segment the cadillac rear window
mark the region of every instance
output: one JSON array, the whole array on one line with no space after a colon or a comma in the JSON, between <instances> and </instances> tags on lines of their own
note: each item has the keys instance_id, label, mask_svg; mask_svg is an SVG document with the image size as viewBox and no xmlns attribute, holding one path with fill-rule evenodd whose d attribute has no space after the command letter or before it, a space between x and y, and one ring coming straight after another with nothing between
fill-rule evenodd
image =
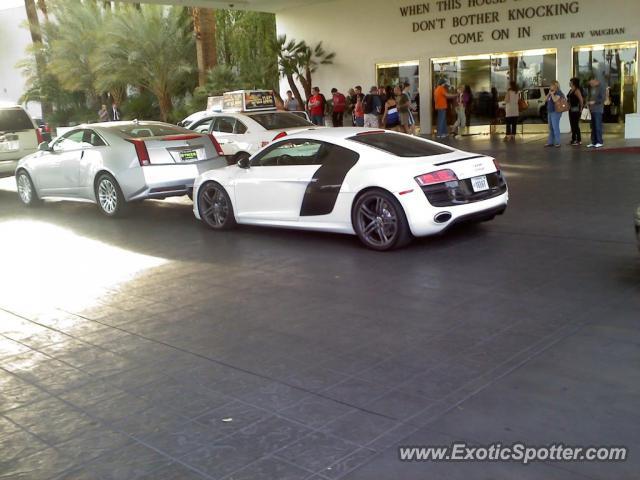
<instances>
[{"instance_id":1,"label":"cadillac rear window","mask_svg":"<svg viewBox=\"0 0 640 480\"><path fill-rule=\"evenodd\" d=\"M194 132L181 127L169 125L146 124L140 123L141 124L122 125L115 127L107 127L114 129L124 137L142 138L149 137L158 137L172 135L176 135L193 134Z\"/></svg>"},{"instance_id":2,"label":"cadillac rear window","mask_svg":"<svg viewBox=\"0 0 640 480\"><path fill-rule=\"evenodd\" d=\"M35 128L31 119L23 109L19 108L2 108L0 111L0 132L12 132L30 130L34 130Z\"/></svg>"},{"instance_id":3,"label":"cadillac rear window","mask_svg":"<svg viewBox=\"0 0 640 480\"><path fill-rule=\"evenodd\" d=\"M279 129L313 127L312 123L301 117L291 113L283 112L281 113L266 113L252 114L249 116L267 130L275 130Z\"/></svg>"},{"instance_id":4,"label":"cadillac rear window","mask_svg":"<svg viewBox=\"0 0 640 480\"><path fill-rule=\"evenodd\" d=\"M367 133L349 137L349 140L364 144L381 150L396 156L403 157L420 157L438 155L452 153L452 149L407 135L403 135L390 133Z\"/></svg>"}]
</instances>

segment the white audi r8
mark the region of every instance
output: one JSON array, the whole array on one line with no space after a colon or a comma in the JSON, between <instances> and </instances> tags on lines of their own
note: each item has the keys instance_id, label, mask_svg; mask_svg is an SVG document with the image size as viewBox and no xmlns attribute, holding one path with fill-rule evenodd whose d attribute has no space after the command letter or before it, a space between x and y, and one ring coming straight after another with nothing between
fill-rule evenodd
<instances>
[{"instance_id":1,"label":"white audi r8","mask_svg":"<svg viewBox=\"0 0 640 480\"><path fill-rule=\"evenodd\" d=\"M389 131L359 128L339 128L303 131L283 137L238 164L206 172L199 176L194 183L194 215L213 229L224 230L239 224L261 225L354 234L368 247L377 250L387 250L405 245L415 236L424 236L438 233L459 222L489 220L505 211L508 201L507 184L498 164L493 158L457 150L429 140Z\"/></svg>"}]
</instances>

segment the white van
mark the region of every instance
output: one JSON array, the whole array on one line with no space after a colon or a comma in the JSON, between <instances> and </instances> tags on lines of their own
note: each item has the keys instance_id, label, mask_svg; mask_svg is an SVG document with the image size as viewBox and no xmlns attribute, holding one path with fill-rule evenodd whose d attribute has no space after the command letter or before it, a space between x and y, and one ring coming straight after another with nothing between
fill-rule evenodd
<instances>
[{"instance_id":1,"label":"white van","mask_svg":"<svg viewBox=\"0 0 640 480\"><path fill-rule=\"evenodd\" d=\"M39 130L36 124L28 114L21 106L12 104L0 104L0 178L14 175L17 163L19 159L36 151L41 138Z\"/></svg>"}]
</instances>

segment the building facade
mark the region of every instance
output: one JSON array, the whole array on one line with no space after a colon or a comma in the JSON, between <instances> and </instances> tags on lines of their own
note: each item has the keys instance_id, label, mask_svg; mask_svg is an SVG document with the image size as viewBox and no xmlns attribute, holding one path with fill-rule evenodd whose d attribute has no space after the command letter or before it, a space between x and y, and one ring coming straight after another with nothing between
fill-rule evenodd
<instances>
[{"instance_id":1,"label":"building facade","mask_svg":"<svg viewBox=\"0 0 640 480\"><path fill-rule=\"evenodd\" d=\"M429 0L422 2L402 0L337 0L325 2L309 2L276 12L278 34L310 43L322 41L325 48L336 53L334 64L320 67L312 81L326 93L333 87L345 90L355 85L369 86L409 82L418 100L422 131L429 132L433 124L432 92L439 79L446 79L453 94L458 86L467 87L472 91L473 105L471 116L472 131L488 131L500 128L501 102L511 80L515 80L529 105L522 117L524 131L542 131L546 130L545 92L551 81L558 80L563 90L568 90L570 77L578 77L584 82L593 75L609 87L604 116L609 132L623 128L625 114L637 112L638 44L640 37L640 2L625 0ZM569 131L568 119L563 117L562 131ZM284 81L281 89L288 89Z\"/></svg>"},{"instance_id":2,"label":"building facade","mask_svg":"<svg viewBox=\"0 0 640 480\"><path fill-rule=\"evenodd\" d=\"M32 44L29 30L26 26L27 18L24 3L13 0L8 0L0 5L0 59L2 63L0 67L0 102L18 103L25 90L25 78L20 70L16 65L28 56L27 47ZM42 115L39 102L29 102L26 107L32 117L39 119Z\"/></svg>"}]
</instances>

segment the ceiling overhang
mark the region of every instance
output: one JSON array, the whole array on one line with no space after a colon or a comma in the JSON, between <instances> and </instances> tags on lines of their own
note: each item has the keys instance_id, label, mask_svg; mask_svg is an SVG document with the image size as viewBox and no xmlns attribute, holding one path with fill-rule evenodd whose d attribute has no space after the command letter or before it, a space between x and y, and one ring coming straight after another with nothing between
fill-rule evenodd
<instances>
[{"instance_id":1,"label":"ceiling overhang","mask_svg":"<svg viewBox=\"0 0 640 480\"><path fill-rule=\"evenodd\" d=\"M224 1L216 0L117 0L132 3L142 3L168 5L175 5L201 7L205 7L217 9L233 9L276 13L292 8L311 5L324 2L316 0L228 0Z\"/></svg>"}]
</instances>

